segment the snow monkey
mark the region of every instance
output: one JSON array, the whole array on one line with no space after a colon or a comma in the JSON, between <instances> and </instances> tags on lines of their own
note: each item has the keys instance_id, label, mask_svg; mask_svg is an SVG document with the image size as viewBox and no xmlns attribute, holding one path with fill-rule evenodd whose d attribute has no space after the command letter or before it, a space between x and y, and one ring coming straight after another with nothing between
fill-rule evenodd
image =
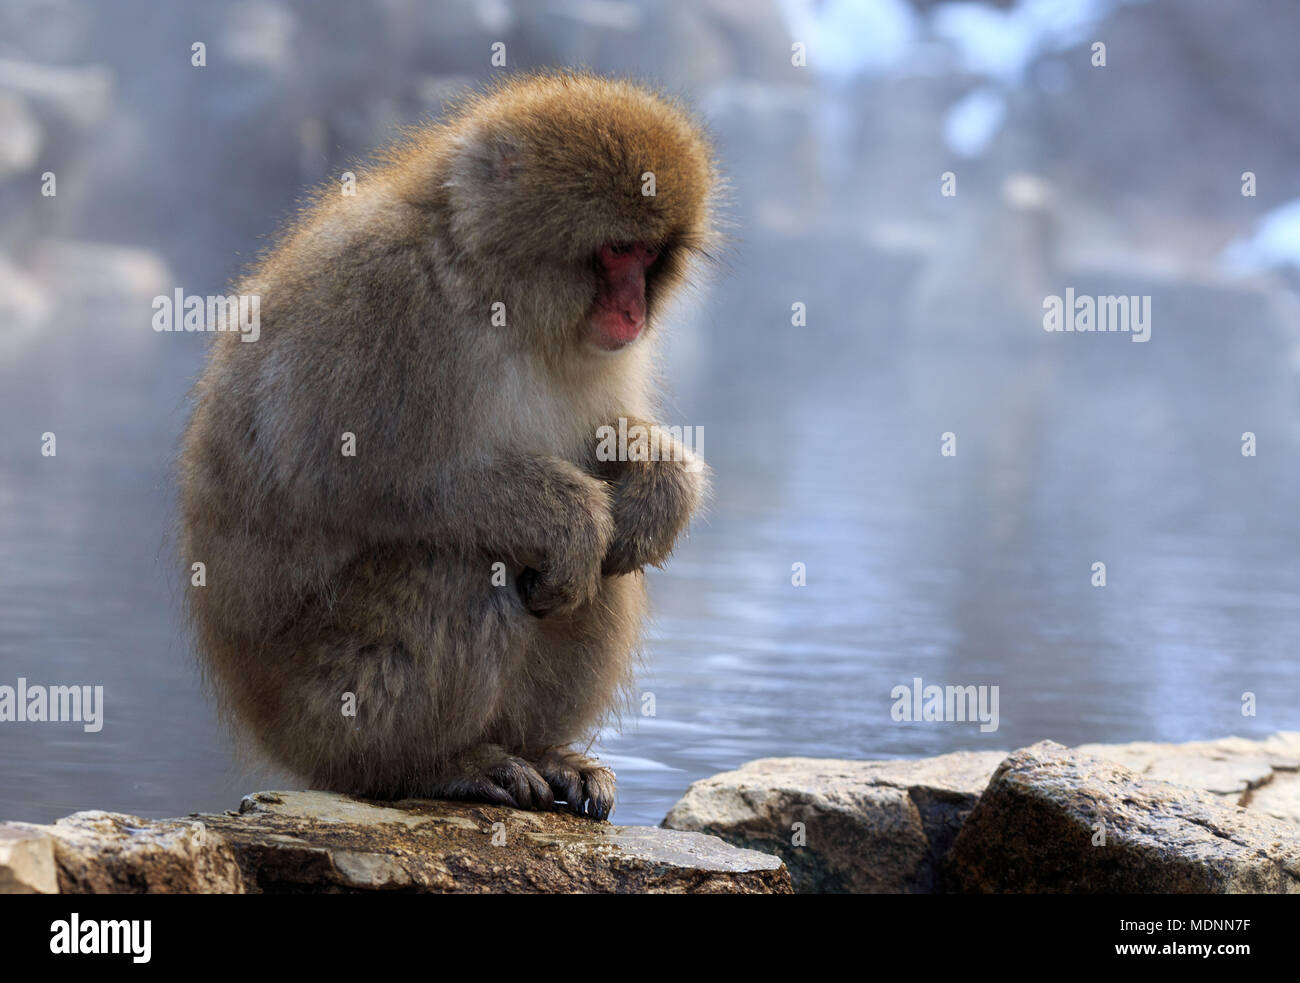
<instances>
[{"instance_id":1,"label":"snow monkey","mask_svg":"<svg viewBox=\"0 0 1300 983\"><path fill-rule=\"evenodd\" d=\"M664 563L706 491L704 464L655 421L656 316L714 247L717 170L706 136L679 103L636 84L574 72L517 77L469 99L440 122L414 129L358 173L350 194L336 186L320 191L234 289L260 299L258 338L218 331L195 391L179 464L182 562L205 565L186 590L201 661L227 721L261 753L317 787L374 798L447 797L546 810L562 802L575 813L605 820L614 805L614 774L570 745L589 741L621 704L639 647L646 604L643 567ZM606 460L598 434L619 425L647 428L658 459Z\"/></svg>"}]
</instances>

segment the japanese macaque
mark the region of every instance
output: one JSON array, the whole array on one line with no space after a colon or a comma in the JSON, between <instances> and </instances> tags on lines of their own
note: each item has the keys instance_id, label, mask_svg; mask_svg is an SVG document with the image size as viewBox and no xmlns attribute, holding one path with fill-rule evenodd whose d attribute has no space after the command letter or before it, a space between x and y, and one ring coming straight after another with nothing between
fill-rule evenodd
<instances>
[{"instance_id":1,"label":"japanese macaque","mask_svg":"<svg viewBox=\"0 0 1300 983\"><path fill-rule=\"evenodd\" d=\"M705 135L679 104L637 85L583 74L549 74L512 80L470 100L443 122L416 130L357 175L354 194L323 190L236 288L260 299L260 336L249 344L236 333L217 333L198 385L180 460L182 557L191 578L189 609L205 671L236 734L316 787L376 798L449 797L607 817L614 803L614 774L570 745L589 741L618 710L638 650L646 604L643 567L664 563L706 491L704 464L654 420L657 315L713 248L716 167ZM658 460L600 460L597 432L622 420L649 428Z\"/></svg>"}]
</instances>

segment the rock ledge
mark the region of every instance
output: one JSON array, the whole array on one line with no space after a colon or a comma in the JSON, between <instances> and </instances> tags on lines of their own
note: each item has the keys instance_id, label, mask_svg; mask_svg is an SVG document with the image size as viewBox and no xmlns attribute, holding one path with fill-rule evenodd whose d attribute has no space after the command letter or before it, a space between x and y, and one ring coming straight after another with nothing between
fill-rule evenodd
<instances>
[{"instance_id":1,"label":"rock ledge","mask_svg":"<svg viewBox=\"0 0 1300 983\"><path fill-rule=\"evenodd\" d=\"M798 892L930 893L946 891L1213 891L1290 892L1300 888L1300 732L1281 732L1259 742L1237 738L1177 744L1085 745L1072 750L1047 742L1016 752L962 752L921 760L854 761L802 758L765 758L694 783L663 820L666 827L711 833L737 845L775 853L783 858ZM1082 850L1079 832L1099 824L1107 830L1107 848Z\"/></svg>"},{"instance_id":2,"label":"rock ledge","mask_svg":"<svg viewBox=\"0 0 1300 983\"><path fill-rule=\"evenodd\" d=\"M738 848L705 834L640 827L619 827L558 813L539 813L448 801L369 802L329 792L261 792L245 797L238 812L154 821L104 812L77 813L49 826L16 823L0 827L0 891L5 890L6 876L29 891L76 893L343 893L381 891L416 893L790 893L790 877L776 856ZM4 862L4 844L15 844L23 863ZM52 855L52 870L41 873L42 850Z\"/></svg>"}]
</instances>

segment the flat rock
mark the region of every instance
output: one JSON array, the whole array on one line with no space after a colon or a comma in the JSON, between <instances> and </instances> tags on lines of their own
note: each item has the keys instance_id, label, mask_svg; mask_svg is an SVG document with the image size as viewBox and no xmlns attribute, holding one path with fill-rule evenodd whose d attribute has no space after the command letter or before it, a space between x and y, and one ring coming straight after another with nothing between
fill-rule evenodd
<instances>
[{"instance_id":1,"label":"flat rock","mask_svg":"<svg viewBox=\"0 0 1300 983\"><path fill-rule=\"evenodd\" d=\"M59 892L54 859L54 840L42 832L14 825L0 825L0 894L50 894Z\"/></svg>"},{"instance_id":2,"label":"flat rock","mask_svg":"<svg viewBox=\"0 0 1300 983\"><path fill-rule=\"evenodd\" d=\"M774 852L785 860L797 892L841 891L907 893L941 890L940 863L960 827L1007 753L995 751L957 753L919 760L859 761L805 758L765 758L694 783L663 821L667 827L708 832L737 845ZM1300 732L1281 732L1259 742L1235 737L1182 744L1146 742L1082 745L1076 751L1123 765L1144 777L1203 790L1259 815L1300 824ZM806 841L796 846L794 823L803 823Z\"/></svg>"},{"instance_id":3,"label":"flat rock","mask_svg":"<svg viewBox=\"0 0 1300 983\"><path fill-rule=\"evenodd\" d=\"M218 837L210 836L201 823L183 820L152 821L125 814L91 811L69 815L52 825L9 824L32 835L40 835L51 841L58 893L77 894L120 893L244 893L242 873L231 849Z\"/></svg>"},{"instance_id":4,"label":"flat rock","mask_svg":"<svg viewBox=\"0 0 1300 983\"><path fill-rule=\"evenodd\" d=\"M1300 770L1300 732L1280 732L1262 741L1254 741L1236 737L1178 744L1139 742L1123 744L1088 744L1077 746L1077 751L1120 763L1138 773L1160 780L1202 789L1221 795L1234 797L1235 804L1248 805L1246 793L1272 782L1278 774Z\"/></svg>"},{"instance_id":5,"label":"flat rock","mask_svg":"<svg viewBox=\"0 0 1300 983\"><path fill-rule=\"evenodd\" d=\"M667 828L713 833L739 846L775 853L785 861L797 892L924 893L938 890L938 864L1006 752L956 752L929 759L863 762L806 758L767 758L694 783L663 821Z\"/></svg>"},{"instance_id":6,"label":"flat rock","mask_svg":"<svg viewBox=\"0 0 1300 983\"><path fill-rule=\"evenodd\" d=\"M1207 791L1149 778L1113 761L1046 741L1015 752L1001 764L955 840L944 865L948 888L967 892L1232 893L1300 893L1300 829L1271 817L1251 813Z\"/></svg>"},{"instance_id":7,"label":"flat rock","mask_svg":"<svg viewBox=\"0 0 1300 983\"><path fill-rule=\"evenodd\" d=\"M26 826L26 833L43 832L53 840L60 889L66 893L345 893L375 891L422 893L552 892L585 893L791 893L789 876L778 857L735 847L709 835L641 827L618 827L561 813L539 813L457 802L414 800L382 804L331 793L309 792L263 792L245 797L238 812L156 821L110 813L79 813L50 826Z\"/></svg>"},{"instance_id":8,"label":"flat rock","mask_svg":"<svg viewBox=\"0 0 1300 983\"><path fill-rule=\"evenodd\" d=\"M1251 811L1291 823L1300 825L1300 773L1276 771L1269 783L1249 792L1244 798L1243 805Z\"/></svg>"}]
</instances>

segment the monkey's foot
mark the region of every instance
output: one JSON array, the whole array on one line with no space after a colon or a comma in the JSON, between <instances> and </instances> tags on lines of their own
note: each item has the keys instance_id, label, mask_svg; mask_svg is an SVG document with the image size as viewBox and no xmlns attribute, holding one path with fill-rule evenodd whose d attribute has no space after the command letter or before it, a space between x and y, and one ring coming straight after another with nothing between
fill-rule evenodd
<instances>
[{"instance_id":1,"label":"monkey's foot","mask_svg":"<svg viewBox=\"0 0 1300 983\"><path fill-rule=\"evenodd\" d=\"M466 800L485 801L521 809L548 810L554 807L552 788L534 766L521 758L511 756L495 745L486 745L463 754L447 772L448 777L434 785L429 792L430 797Z\"/></svg>"},{"instance_id":2,"label":"monkey's foot","mask_svg":"<svg viewBox=\"0 0 1300 983\"><path fill-rule=\"evenodd\" d=\"M550 786L556 800L563 800L567 809L581 816L586 816L599 820L606 820L613 809L615 801L615 775L612 770L598 765L594 760L568 748L558 747L550 749L534 762L535 768Z\"/></svg>"}]
</instances>

